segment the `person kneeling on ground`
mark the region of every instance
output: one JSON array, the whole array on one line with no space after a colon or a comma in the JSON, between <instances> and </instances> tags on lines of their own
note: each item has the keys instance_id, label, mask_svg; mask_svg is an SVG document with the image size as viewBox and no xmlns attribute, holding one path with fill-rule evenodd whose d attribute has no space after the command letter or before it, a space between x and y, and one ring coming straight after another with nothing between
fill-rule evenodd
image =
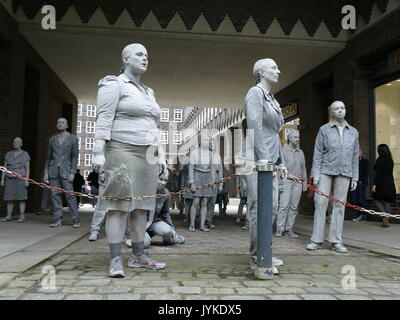
<instances>
[{"instance_id":1,"label":"person kneeling on ground","mask_svg":"<svg viewBox=\"0 0 400 320\"><path fill-rule=\"evenodd\" d=\"M185 240L183 236L179 236L176 232L174 228L170 214L170 195L156 199L156 205L154 213L154 216L151 221L148 222L147 227L144 243L145 248L149 247L151 243L151 238L157 235L163 237L164 244L182 244ZM169 194L169 190L165 186L167 180L160 180L159 178L159 182L157 190L157 194ZM131 247L131 241L129 235L130 233L127 229L126 235L127 239L126 242L127 246ZM153 216L150 212L149 217ZM129 224L127 224L128 229Z\"/></svg>"}]
</instances>

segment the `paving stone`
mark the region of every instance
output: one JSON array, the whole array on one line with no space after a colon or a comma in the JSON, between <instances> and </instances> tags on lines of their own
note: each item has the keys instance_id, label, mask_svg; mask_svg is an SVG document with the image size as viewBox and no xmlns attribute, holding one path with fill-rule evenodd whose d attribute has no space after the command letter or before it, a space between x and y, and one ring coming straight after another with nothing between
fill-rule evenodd
<instances>
[{"instance_id":1,"label":"paving stone","mask_svg":"<svg viewBox=\"0 0 400 320\"><path fill-rule=\"evenodd\" d=\"M185 286L189 286L206 287L213 287L215 283L216 282L211 282L206 280L204 281L191 281L185 280L181 283Z\"/></svg>"},{"instance_id":2,"label":"paving stone","mask_svg":"<svg viewBox=\"0 0 400 320\"><path fill-rule=\"evenodd\" d=\"M71 286L77 281L73 279L67 279L69 280L63 279L59 279L57 276L56 279L56 286Z\"/></svg>"},{"instance_id":3,"label":"paving stone","mask_svg":"<svg viewBox=\"0 0 400 320\"><path fill-rule=\"evenodd\" d=\"M391 294L399 295L400 297L400 289L387 289L387 291L393 293Z\"/></svg>"},{"instance_id":4,"label":"paving stone","mask_svg":"<svg viewBox=\"0 0 400 320\"><path fill-rule=\"evenodd\" d=\"M365 295L334 295L340 300L372 300L371 298Z\"/></svg>"},{"instance_id":5,"label":"paving stone","mask_svg":"<svg viewBox=\"0 0 400 320\"><path fill-rule=\"evenodd\" d=\"M43 274L39 273L37 274L27 274L21 277L16 278L16 280L27 281L36 281L43 278L44 276Z\"/></svg>"},{"instance_id":6,"label":"paving stone","mask_svg":"<svg viewBox=\"0 0 400 320\"><path fill-rule=\"evenodd\" d=\"M278 287L279 285L277 281L271 280L250 280L246 281L241 282L246 286L251 287L268 287L266 288L273 287Z\"/></svg>"},{"instance_id":7,"label":"paving stone","mask_svg":"<svg viewBox=\"0 0 400 320\"><path fill-rule=\"evenodd\" d=\"M213 286L216 287L223 287L234 288L238 288L243 287L240 282L234 282L229 281L225 282L213 282Z\"/></svg>"},{"instance_id":8,"label":"paving stone","mask_svg":"<svg viewBox=\"0 0 400 320\"><path fill-rule=\"evenodd\" d=\"M315 283L311 281L301 280L288 280L282 279L284 280L276 280L276 281L280 286L285 287L309 287L313 285Z\"/></svg>"},{"instance_id":9,"label":"paving stone","mask_svg":"<svg viewBox=\"0 0 400 320\"><path fill-rule=\"evenodd\" d=\"M96 287L82 287L73 286L69 287L65 287L60 291L63 293L71 293L82 294L93 293L96 289Z\"/></svg>"},{"instance_id":10,"label":"paving stone","mask_svg":"<svg viewBox=\"0 0 400 320\"><path fill-rule=\"evenodd\" d=\"M140 294L111 294L107 296L108 301L109 300L140 300L141 296Z\"/></svg>"},{"instance_id":11,"label":"paving stone","mask_svg":"<svg viewBox=\"0 0 400 320\"><path fill-rule=\"evenodd\" d=\"M217 274L200 274L200 273L196 275L198 277L196 278L203 279L220 279L220 276Z\"/></svg>"},{"instance_id":12,"label":"paving stone","mask_svg":"<svg viewBox=\"0 0 400 320\"><path fill-rule=\"evenodd\" d=\"M102 295L90 294L71 294L66 296L65 300L102 300L103 298L103 296Z\"/></svg>"},{"instance_id":13,"label":"paving stone","mask_svg":"<svg viewBox=\"0 0 400 320\"><path fill-rule=\"evenodd\" d=\"M143 293L154 294L158 294L167 293L168 291L169 290L165 287L154 287L148 288L144 287L141 287L137 288L133 288L132 291L134 293Z\"/></svg>"},{"instance_id":14,"label":"paving stone","mask_svg":"<svg viewBox=\"0 0 400 320\"><path fill-rule=\"evenodd\" d=\"M309 279L309 280L313 279L312 276L304 274L293 274L287 273L289 274L279 275L285 279ZM281 269L280 272L281 274Z\"/></svg>"},{"instance_id":15,"label":"paving stone","mask_svg":"<svg viewBox=\"0 0 400 320\"><path fill-rule=\"evenodd\" d=\"M400 296L386 296L380 295L382 296L373 296L371 297L375 300L400 300Z\"/></svg>"},{"instance_id":16,"label":"paving stone","mask_svg":"<svg viewBox=\"0 0 400 320\"><path fill-rule=\"evenodd\" d=\"M219 296L206 295L200 294L198 295L185 295L184 298L186 300L218 300L219 298Z\"/></svg>"},{"instance_id":17,"label":"paving stone","mask_svg":"<svg viewBox=\"0 0 400 320\"><path fill-rule=\"evenodd\" d=\"M228 296L223 296L219 298L222 300L266 300L267 298L263 296L254 296L246 295L230 295Z\"/></svg>"},{"instance_id":18,"label":"paving stone","mask_svg":"<svg viewBox=\"0 0 400 320\"><path fill-rule=\"evenodd\" d=\"M302 294L301 297L306 300L337 300L334 296L326 294Z\"/></svg>"},{"instance_id":19,"label":"paving stone","mask_svg":"<svg viewBox=\"0 0 400 320\"><path fill-rule=\"evenodd\" d=\"M199 287L181 286L183 287L173 287L171 288L173 293L191 294L200 294L201 292L201 288Z\"/></svg>"},{"instance_id":20,"label":"paving stone","mask_svg":"<svg viewBox=\"0 0 400 320\"><path fill-rule=\"evenodd\" d=\"M62 299L66 296L63 294L27 294L21 299L24 300L64 300Z\"/></svg>"},{"instance_id":21,"label":"paving stone","mask_svg":"<svg viewBox=\"0 0 400 320\"><path fill-rule=\"evenodd\" d=\"M348 289L338 288L334 288L334 292L335 291L340 294L347 295L364 295L368 294L367 292L360 289Z\"/></svg>"},{"instance_id":22,"label":"paving stone","mask_svg":"<svg viewBox=\"0 0 400 320\"><path fill-rule=\"evenodd\" d=\"M191 280L195 280L196 278L194 277L192 273L183 273L185 272L180 273L176 273L168 272L166 275L168 279L173 280L178 279L176 280L184 279Z\"/></svg>"},{"instance_id":23,"label":"paving stone","mask_svg":"<svg viewBox=\"0 0 400 320\"><path fill-rule=\"evenodd\" d=\"M306 291L304 289L296 287L271 287L270 290L271 290L275 293L282 294L295 294L306 293Z\"/></svg>"},{"instance_id":24,"label":"paving stone","mask_svg":"<svg viewBox=\"0 0 400 320\"><path fill-rule=\"evenodd\" d=\"M254 288L236 288L237 293L240 294L250 295L255 294L264 294L262 295L268 294L272 294L272 291L265 288L256 287Z\"/></svg>"},{"instance_id":25,"label":"paving stone","mask_svg":"<svg viewBox=\"0 0 400 320\"><path fill-rule=\"evenodd\" d=\"M143 286L148 287L155 287L178 286L178 282L177 281L163 280L157 280L153 281L145 280L147 281L143 281Z\"/></svg>"},{"instance_id":26,"label":"paving stone","mask_svg":"<svg viewBox=\"0 0 400 320\"><path fill-rule=\"evenodd\" d=\"M74 285L77 286L103 286L107 285L111 283L111 279L102 279L100 278L96 280L80 280L76 281Z\"/></svg>"},{"instance_id":27,"label":"paving stone","mask_svg":"<svg viewBox=\"0 0 400 320\"><path fill-rule=\"evenodd\" d=\"M391 295L391 293L387 291L377 288L364 288L362 289L370 294L377 295Z\"/></svg>"},{"instance_id":28,"label":"paving stone","mask_svg":"<svg viewBox=\"0 0 400 320\"><path fill-rule=\"evenodd\" d=\"M24 281L16 280L12 280L8 283L8 287L11 288L28 288L34 285L35 281Z\"/></svg>"},{"instance_id":29,"label":"paving stone","mask_svg":"<svg viewBox=\"0 0 400 320\"><path fill-rule=\"evenodd\" d=\"M232 294L234 293L234 289L230 288L205 288L206 294Z\"/></svg>"},{"instance_id":30,"label":"paving stone","mask_svg":"<svg viewBox=\"0 0 400 320\"><path fill-rule=\"evenodd\" d=\"M124 293L128 293L132 288L128 286L112 286L108 285L108 286L97 288L96 293L102 294L103 293L119 293L123 294Z\"/></svg>"},{"instance_id":31,"label":"paving stone","mask_svg":"<svg viewBox=\"0 0 400 320\"><path fill-rule=\"evenodd\" d=\"M336 293L333 289L327 288L312 287L308 287L304 289L306 290L306 291L313 294L334 294Z\"/></svg>"},{"instance_id":32,"label":"paving stone","mask_svg":"<svg viewBox=\"0 0 400 320\"><path fill-rule=\"evenodd\" d=\"M389 281L380 281L379 283L381 287L385 288L386 289L400 289L400 281L394 282L396 281L387 282Z\"/></svg>"},{"instance_id":33,"label":"paving stone","mask_svg":"<svg viewBox=\"0 0 400 320\"><path fill-rule=\"evenodd\" d=\"M272 300L301 300L301 298L299 296L291 294L286 294L288 295L267 295L266 297L271 299Z\"/></svg>"},{"instance_id":34,"label":"paving stone","mask_svg":"<svg viewBox=\"0 0 400 320\"><path fill-rule=\"evenodd\" d=\"M181 295L177 294L149 294L147 295L146 296L146 300L180 300L182 299Z\"/></svg>"},{"instance_id":35,"label":"paving stone","mask_svg":"<svg viewBox=\"0 0 400 320\"><path fill-rule=\"evenodd\" d=\"M19 288L8 288L0 290L0 297L6 296L4 297L11 296L20 295L24 293L25 291L25 289Z\"/></svg>"}]
</instances>

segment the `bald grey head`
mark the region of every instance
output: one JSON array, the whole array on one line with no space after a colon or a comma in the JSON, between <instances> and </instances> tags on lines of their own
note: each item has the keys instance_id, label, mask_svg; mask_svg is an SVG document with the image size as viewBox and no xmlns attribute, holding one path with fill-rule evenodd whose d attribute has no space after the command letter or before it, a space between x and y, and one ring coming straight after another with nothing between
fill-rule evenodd
<instances>
[{"instance_id":1,"label":"bald grey head","mask_svg":"<svg viewBox=\"0 0 400 320\"><path fill-rule=\"evenodd\" d=\"M147 71L148 63L148 54L146 48L142 44L138 43L134 43L126 46L123 50L121 55L122 65L121 74L129 67L131 72L139 73L141 74Z\"/></svg>"},{"instance_id":2,"label":"bald grey head","mask_svg":"<svg viewBox=\"0 0 400 320\"><path fill-rule=\"evenodd\" d=\"M261 59L256 62L253 67L253 75L257 83L261 82L261 78L265 78L268 82L275 83L277 83L279 79L280 70L279 70L277 65L275 61L274 60L269 58L264 58L266 59Z\"/></svg>"},{"instance_id":3,"label":"bald grey head","mask_svg":"<svg viewBox=\"0 0 400 320\"><path fill-rule=\"evenodd\" d=\"M345 104L341 101L334 101L330 106L330 110L332 115L335 119L340 120L344 119L346 112Z\"/></svg>"}]
</instances>

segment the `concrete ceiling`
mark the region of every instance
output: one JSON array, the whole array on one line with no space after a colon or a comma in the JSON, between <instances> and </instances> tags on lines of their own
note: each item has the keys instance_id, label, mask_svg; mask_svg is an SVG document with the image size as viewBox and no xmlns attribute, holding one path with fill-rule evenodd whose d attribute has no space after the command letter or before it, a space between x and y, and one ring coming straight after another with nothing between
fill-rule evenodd
<instances>
[{"instance_id":1,"label":"concrete ceiling","mask_svg":"<svg viewBox=\"0 0 400 320\"><path fill-rule=\"evenodd\" d=\"M159 104L163 106L184 106L241 107L248 88L253 85L251 70L255 61L261 58L271 57L276 61L282 73L279 84L273 90L277 92L341 50L339 45L321 46L309 45L305 42L300 44L286 43L275 44L247 43L232 38L228 40L205 39L185 39L171 37L167 38L154 36L150 37L138 34L120 36L116 33L108 35L104 34L88 34L38 30L30 28L22 28L22 32L27 39L78 98L79 102L96 103L97 86L99 79L107 75L117 75L120 68L120 56L122 48L129 43L140 42L146 46L150 57L149 69L142 79L143 83L153 88Z\"/></svg>"}]
</instances>

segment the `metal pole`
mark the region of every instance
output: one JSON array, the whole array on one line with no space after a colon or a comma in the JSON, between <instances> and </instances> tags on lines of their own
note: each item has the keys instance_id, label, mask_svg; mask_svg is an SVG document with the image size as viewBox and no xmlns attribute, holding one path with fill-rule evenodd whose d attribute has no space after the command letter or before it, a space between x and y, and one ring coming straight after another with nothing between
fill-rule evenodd
<instances>
[{"instance_id":1,"label":"metal pole","mask_svg":"<svg viewBox=\"0 0 400 320\"><path fill-rule=\"evenodd\" d=\"M272 162L265 164L257 164L258 180L258 188L257 205L258 209L257 216L257 266L255 270L255 274L256 278L264 280L269 280L273 278L272 253L272 249L271 245L272 241L272 178L274 166Z\"/></svg>"}]
</instances>

